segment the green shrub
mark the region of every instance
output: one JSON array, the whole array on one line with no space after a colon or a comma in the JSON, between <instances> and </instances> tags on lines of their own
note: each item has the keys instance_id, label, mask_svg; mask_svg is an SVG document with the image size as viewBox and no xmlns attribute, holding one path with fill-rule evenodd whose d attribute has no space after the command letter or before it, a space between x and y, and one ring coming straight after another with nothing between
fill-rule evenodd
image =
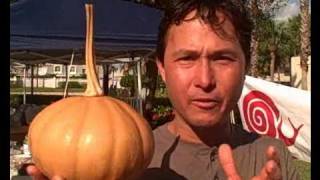
<instances>
[{"instance_id":1,"label":"green shrub","mask_svg":"<svg viewBox=\"0 0 320 180\"><path fill-rule=\"evenodd\" d=\"M85 79L87 78L86 74L80 74L78 77L78 78Z\"/></svg>"},{"instance_id":2,"label":"green shrub","mask_svg":"<svg viewBox=\"0 0 320 180\"><path fill-rule=\"evenodd\" d=\"M10 107L15 107L15 108L20 106L23 102L22 97L21 95L10 95Z\"/></svg>"},{"instance_id":3,"label":"green shrub","mask_svg":"<svg viewBox=\"0 0 320 180\"><path fill-rule=\"evenodd\" d=\"M70 75L69 78L72 79L86 79L86 74L82 74L78 75Z\"/></svg>"},{"instance_id":4,"label":"green shrub","mask_svg":"<svg viewBox=\"0 0 320 180\"><path fill-rule=\"evenodd\" d=\"M23 82L18 80L19 81L10 81L10 88L22 88L23 86Z\"/></svg>"},{"instance_id":5,"label":"green shrub","mask_svg":"<svg viewBox=\"0 0 320 180\"><path fill-rule=\"evenodd\" d=\"M70 81L68 84L68 88L85 88L86 85L84 84L82 84L76 81ZM65 88L66 82L59 82L58 85L59 88Z\"/></svg>"},{"instance_id":6,"label":"green shrub","mask_svg":"<svg viewBox=\"0 0 320 180\"><path fill-rule=\"evenodd\" d=\"M122 87L130 88L134 88L134 78L136 78L132 75L128 74L129 75L125 75L121 77L120 84Z\"/></svg>"}]
</instances>

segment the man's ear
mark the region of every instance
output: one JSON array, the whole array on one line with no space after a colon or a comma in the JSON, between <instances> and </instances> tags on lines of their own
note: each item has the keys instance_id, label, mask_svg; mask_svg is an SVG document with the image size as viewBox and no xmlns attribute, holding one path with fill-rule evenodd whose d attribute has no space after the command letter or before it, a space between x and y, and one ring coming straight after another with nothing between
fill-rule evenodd
<instances>
[{"instance_id":1,"label":"man's ear","mask_svg":"<svg viewBox=\"0 0 320 180\"><path fill-rule=\"evenodd\" d=\"M158 68L160 74L163 81L166 82L165 77L164 62L162 62L157 58L156 59L157 68Z\"/></svg>"}]
</instances>

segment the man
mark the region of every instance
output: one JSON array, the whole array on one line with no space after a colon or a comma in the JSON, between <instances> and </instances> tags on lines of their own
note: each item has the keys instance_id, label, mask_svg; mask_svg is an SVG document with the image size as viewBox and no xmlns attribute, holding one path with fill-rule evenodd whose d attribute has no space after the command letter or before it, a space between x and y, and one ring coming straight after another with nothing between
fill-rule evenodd
<instances>
[{"instance_id":1,"label":"man","mask_svg":"<svg viewBox=\"0 0 320 180\"><path fill-rule=\"evenodd\" d=\"M166 84L169 97L175 110L175 116L174 120L154 130L155 142L155 154L149 168L141 179L241 179L298 179L297 173L292 165L290 155L285 146L280 141L247 133L229 123L229 113L236 104L241 93L245 77L245 73L249 66L250 42L250 23L240 2L236 1L220 1L179 0L172 3L161 23L158 40L157 55L157 65L162 78Z\"/></svg>"},{"instance_id":2,"label":"man","mask_svg":"<svg viewBox=\"0 0 320 180\"><path fill-rule=\"evenodd\" d=\"M291 162L291 157L283 143L277 140L248 133L229 123L229 114L240 96L249 64L250 35L251 31L249 20L241 4L234 0L175 0L167 10L160 26L157 51L157 65L162 78L166 84L169 96L175 111L175 119L154 130L155 144L155 154L149 167L140 179L192 180L227 179L231 180L248 179L298 179L297 173ZM30 167L28 171L35 175L39 174L35 167Z\"/></svg>"}]
</instances>

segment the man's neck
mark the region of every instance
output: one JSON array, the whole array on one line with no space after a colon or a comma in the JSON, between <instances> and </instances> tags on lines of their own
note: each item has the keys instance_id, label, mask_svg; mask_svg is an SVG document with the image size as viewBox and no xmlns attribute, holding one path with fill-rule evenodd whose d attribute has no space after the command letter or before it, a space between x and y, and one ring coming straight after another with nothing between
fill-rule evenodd
<instances>
[{"instance_id":1,"label":"man's neck","mask_svg":"<svg viewBox=\"0 0 320 180\"><path fill-rule=\"evenodd\" d=\"M222 123L220 123L211 127L193 127L188 124L183 120L176 117L173 121L169 122L168 127L169 132L173 134L178 135L180 136L181 140L192 143L199 144L204 144L210 147L216 146L229 141L231 136L231 128L230 124L227 119Z\"/></svg>"}]
</instances>

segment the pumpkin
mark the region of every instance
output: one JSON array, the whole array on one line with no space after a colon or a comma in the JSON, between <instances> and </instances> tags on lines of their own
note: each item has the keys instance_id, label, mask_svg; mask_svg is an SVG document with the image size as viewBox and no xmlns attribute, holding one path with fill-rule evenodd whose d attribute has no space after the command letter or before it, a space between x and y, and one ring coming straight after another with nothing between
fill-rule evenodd
<instances>
[{"instance_id":1,"label":"pumpkin","mask_svg":"<svg viewBox=\"0 0 320 180\"><path fill-rule=\"evenodd\" d=\"M105 96L98 82L95 69L95 64L93 56L93 17L92 13L93 9L92 5L86 4L87 27L86 42L86 63L88 83L84 96L76 97L69 97L58 101L50 105L43 110L33 119L28 132L30 150L31 150L33 161L38 168L47 176L59 175L68 180L123 180L136 178L149 164L153 155L154 147L154 143L151 129L143 117L127 104L117 99Z\"/></svg>"}]
</instances>

